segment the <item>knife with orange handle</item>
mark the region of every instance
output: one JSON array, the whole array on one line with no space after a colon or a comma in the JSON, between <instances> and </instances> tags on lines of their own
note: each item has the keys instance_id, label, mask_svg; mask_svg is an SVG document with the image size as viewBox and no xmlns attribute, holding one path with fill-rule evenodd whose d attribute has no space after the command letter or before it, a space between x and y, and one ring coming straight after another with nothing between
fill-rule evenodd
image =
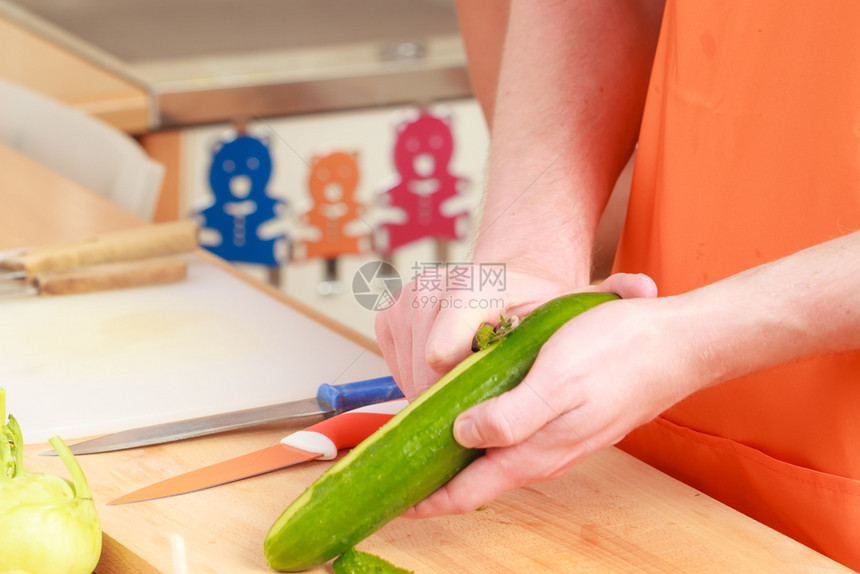
<instances>
[{"instance_id":1,"label":"knife with orange handle","mask_svg":"<svg viewBox=\"0 0 860 574\"><path fill-rule=\"evenodd\" d=\"M330 460L335 458L339 450L355 447L392 418L407 405L406 398L366 406L334 416L300 431L288 435L275 445L165 479L122 496L107 503L113 505L153 500L202 490L262 474L311 460Z\"/></svg>"},{"instance_id":2,"label":"knife with orange handle","mask_svg":"<svg viewBox=\"0 0 860 574\"><path fill-rule=\"evenodd\" d=\"M178 254L191 251L198 246L196 224L188 220L161 223L105 234L84 240L34 248L0 261L0 278L12 283L12 290L5 286L0 291L4 295L40 294L45 295L69 294L175 282L186 278L187 264Z\"/></svg>"}]
</instances>

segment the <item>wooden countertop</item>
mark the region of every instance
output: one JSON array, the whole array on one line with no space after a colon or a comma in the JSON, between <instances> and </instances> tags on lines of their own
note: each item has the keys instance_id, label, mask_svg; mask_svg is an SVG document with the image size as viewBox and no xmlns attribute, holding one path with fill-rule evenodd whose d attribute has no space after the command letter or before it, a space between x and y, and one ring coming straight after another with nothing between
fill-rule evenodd
<instances>
[{"instance_id":1,"label":"wooden countertop","mask_svg":"<svg viewBox=\"0 0 860 574\"><path fill-rule=\"evenodd\" d=\"M415 521L396 519L358 546L417 573L496 572L849 572L828 559L651 468L614 448L599 452L562 479L510 492L480 511L461 516ZM179 534L185 541L190 573L240 573L269 572L262 554L262 542L269 527L291 500L331 463L316 462L192 494L143 503L112 507L105 505L113 497L166 476L271 444L298 425L279 424L176 443L79 458L93 489L106 540L98 574L170 572L169 535ZM5 168L0 188L0 248L10 248L91 234L141 223L114 206L0 145L0 162ZM28 445L26 463L29 469L65 474L58 459L35 456L45 445ZM273 306L287 302L273 292ZM14 412L14 397L9 397L9 408ZM328 565L315 571L331 571Z\"/></svg>"},{"instance_id":2,"label":"wooden countertop","mask_svg":"<svg viewBox=\"0 0 860 574\"><path fill-rule=\"evenodd\" d=\"M94 234L108 232L144 224L142 220L120 208L108 200L57 174L0 142L0 163L3 167L3 174L0 182L0 232L0 250L11 249L88 237Z\"/></svg>"}]
</instances>

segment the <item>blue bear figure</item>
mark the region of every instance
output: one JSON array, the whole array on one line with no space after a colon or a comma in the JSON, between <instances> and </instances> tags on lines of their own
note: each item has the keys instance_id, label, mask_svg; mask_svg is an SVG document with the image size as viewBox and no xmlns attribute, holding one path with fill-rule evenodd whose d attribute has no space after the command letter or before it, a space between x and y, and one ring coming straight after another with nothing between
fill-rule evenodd
<instances>
[{"instance_id":1,"label":"blue bear figure","mask_svg":"<svg viewBox=\"0 0 860 574\"><path fill-rule=\"evenodd\" d=\"M214 203L200 212L204 219L202 226L217 231L221 238L220 244L206 246L210 251L228 261L251 263L274 266L280 263L276 248L276 242L287 239L285 233L264 239L259 234L261 225L274 219L286 206L285 202L268 195L266 188L272 173L272 159L268 148L262 140L242 133L234 139L217 145L209 173L209 183L214 196Z\"/></svg>"}]
</instances>

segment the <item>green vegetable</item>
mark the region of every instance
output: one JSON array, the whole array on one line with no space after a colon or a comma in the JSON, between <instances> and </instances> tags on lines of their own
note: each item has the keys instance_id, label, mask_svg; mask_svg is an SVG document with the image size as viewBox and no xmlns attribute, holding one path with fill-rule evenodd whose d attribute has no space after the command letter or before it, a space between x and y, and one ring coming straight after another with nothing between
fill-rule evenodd
<instances>
[{"instance_id":1,"label":"green vegetable","mask_svg":"<svg viewBox=\"0 0 860 574\"><path fill-rule=\"evenodd\" d=\"M462 362L375 433L336 463L289 506L271 527L264 544L264 552L271 568L287 571L305 570L321 564L344 552L443 485L483 452L459 446L452 434L453 422L461 412L487 399L514 388L526 375L544 342L560 327L577 314L618 296L604 293L585 293L559 297L537 308L514 328Z\"/></svg>"},{"instance_id":2,"label":"green vegetable","mask_svg":"<svg viewBox=\"0 0 860 574\"><path fill-rule=\"evenodd\" d=\"M360 551L352 548L341 555L333 564L334 574L414 574L413 572L395 566L389 562L375 555Z\"/></svg>"},{"instance_id":3,"label":"green vegetable","mask_svg":"<svg viewBox=\"0 0 860 574\"><path fill-rule=\"evenodd\" d=\"M64 442L57 436L51 438L50 443L62 460L72 478L73 482L57 476L26 471L23 467L23 442L21 430L13 416L9 415L7 423L0 428L0 574L91 574L100 558L102 538L100 525L88 483L80 466ZM5 419L5 389L0 388L0 423Z\"/></svg>"}]
</instances>

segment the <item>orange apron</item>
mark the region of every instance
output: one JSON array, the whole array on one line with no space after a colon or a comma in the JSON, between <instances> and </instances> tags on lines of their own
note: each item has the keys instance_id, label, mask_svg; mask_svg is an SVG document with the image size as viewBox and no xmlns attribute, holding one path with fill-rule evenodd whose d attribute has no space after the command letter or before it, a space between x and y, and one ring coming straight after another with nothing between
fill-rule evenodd
<instances>
[{"instance_id":1,"label":"orange apron","mask_svg":"<svg viewBox=\"0 0 860 574\"><path fill-rule=\"evenodd\" d=\"M645 272L655 279L662 296L684 292L860 228L860 1L834 0L823 2L772 0L670 0L667 4L644 115L627 219L615 264L617 271ZM650 423L632 432L619 446L648 463L853 568L860 570L860 352L814 357L695 393Z\"/></svg>"}]
</instances>

